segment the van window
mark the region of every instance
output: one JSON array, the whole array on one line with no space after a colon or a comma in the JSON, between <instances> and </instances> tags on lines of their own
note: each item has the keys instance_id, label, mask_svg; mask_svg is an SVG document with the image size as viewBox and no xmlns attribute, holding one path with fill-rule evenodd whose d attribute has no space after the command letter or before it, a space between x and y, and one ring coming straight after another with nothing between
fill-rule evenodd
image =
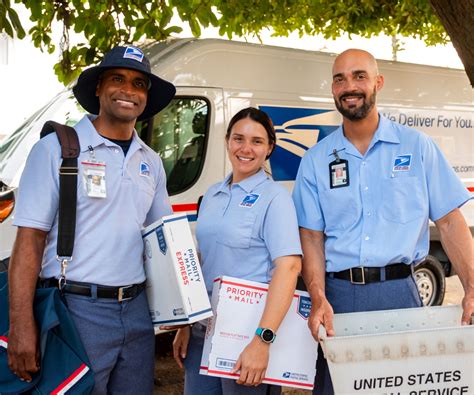
<instances>
[{"instance_id":1,"label":"van window","mask_svg":"<svg viewBox=\"0 0 474 395\"><path fill-rule=\"evenodd\" d=\"M3 183L12 187L16 187L29 152L34 144L39 138L40 132L44 123L48 120L54 120L72 126L83 117L84 111L74 98L71 91L62 91L46 105L35 113L29 118L16 130L5 139L0 146L0 178Z\"/></svg>"},{"instance_id":2,"label":"van window","mask_svg":"<svg viewBox=\"0 0 474 395\"><path fill-rule=\"evenodd\" d=\"M172 100L170 104L154 118L153 129L149 143L150 147L158 153L162 160L167 176L167 188L170 195L177 194L191 187L198 178L204 163L204 156L208 126L209 104L205 99L193 97L179 97Z\"/></svg>"}]
</instances>

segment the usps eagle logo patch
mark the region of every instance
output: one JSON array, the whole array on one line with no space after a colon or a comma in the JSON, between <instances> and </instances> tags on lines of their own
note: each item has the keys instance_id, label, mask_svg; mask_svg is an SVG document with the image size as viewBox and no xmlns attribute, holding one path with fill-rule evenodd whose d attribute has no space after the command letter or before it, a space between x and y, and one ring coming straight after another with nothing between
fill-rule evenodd
<instances>
[{"instance_id":1,"label":"usps eagle logo patch","mask_svg":"<svg viewBox=\"0 0 474 395\"><path fill-rule=\"evenodd\" d=\"M146 177L150 176L150 165L143 161L140 164L139 172L141 176L146 176Z\"/></svg>"},{"instance_id":2,"label":"usps eagle logo patch","mask_svg":"<svg viewBox=\"0 0 474 395\"><path fill-rule=\"evenodd\" d=\"M252 193L245 196L241 203L239 205L240 207L251 208L256 203L260 196L261 195Z\"/></svg>"},{"instance_id":3,"label":"usps eagle logo patch","mask_svg":"<svg viewBox=\"0 0 474 395\"><path fill-rule=\"evenodd\" d=\"M144 57L144 53L138 48L136 47L128 46L125 50L125 52L123 56L123 58L126 58L135 60L139 62L142 62Z\"/></svg>"},{"instance_id":4,"label":"usps eagle logo patch","mask_svg":"<svg viewBox=\"0 0 474 395\"><path fill-rule=\"evenodd\" d=\"M393 170L394 172L403 171L409 171L411 166L411 162L412 156L411 154L407 154L403 155L399 155L395 157L393 166Z\"/></svg>"}]
</instances>

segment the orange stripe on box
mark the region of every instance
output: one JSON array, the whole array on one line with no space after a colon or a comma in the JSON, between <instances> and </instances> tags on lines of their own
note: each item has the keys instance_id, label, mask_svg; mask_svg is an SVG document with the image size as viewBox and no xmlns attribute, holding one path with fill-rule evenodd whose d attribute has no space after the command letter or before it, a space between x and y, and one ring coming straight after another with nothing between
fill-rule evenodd
<instances>
[{"instance_id":1,"label":"orange stripe on box","mask_svg":"<svg viewBox=\"0 0 474 395\"><path fill-rule=\"evenodd\" d=\"M467 188L470 192L474 192L474 187L467 187Z\"/></svg>"},{"instance_id":2,"label":"orange stripe on box","mask_svg":"<svg viewBox=\"0 0 474 395\"><path fill-rule=\"evenodd\" d=\"M222 375L233 377L240 377L240 374L227 372L223 371L216 370L212 370L208 369L208 373L210 373Z\"/></svg>"},{"instance_id":3,"label":"orange stripe on box","mask_svg":"<svg viewBox=\"0 0 474 395\"><path fill-rule=\"evenodd\" d=\"M178 204L172 205L172 208L174 212L196 211L197 211L198 204L196 203L191 203L187 204Z\"/></svg>"}]
</instances>

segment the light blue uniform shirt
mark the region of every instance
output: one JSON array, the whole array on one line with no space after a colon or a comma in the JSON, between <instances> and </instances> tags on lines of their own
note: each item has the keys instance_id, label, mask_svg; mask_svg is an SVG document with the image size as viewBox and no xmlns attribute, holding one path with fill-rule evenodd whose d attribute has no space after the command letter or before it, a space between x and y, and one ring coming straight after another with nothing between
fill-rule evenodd
<instances>
[{"instance_id":1,"label":"light blue uniform shirt","mask_svg":"<svg viewBox=\"0 0 474 395\"><path fill-rule=\"evenodd\" d=\"M166 188L166 177L161 160L158 155L141 141L135 132L126 158L120 146L99 135L90 120L86 115L75 127L78 134L81 150L78 160L79 169L78 184L76 232L73 259L67 268L66 277L70 280L115 286L139 283L145 280L143 265L143 244L141 233L143 227L172 212ZM38 229L49 232L43 260L41 278L58 277L60 272L60 264L56 259L57 223L59 189L58 170L61 164L60 149L56 134L52 133L36 143L29 156L21 178L14 225ZM83 183L83 167L80 162L90 160L88 146L92 146L97 161L105 162L106 198L92 198L87 196Z\"/></svg>"},{"instance_id":2,"label":"light blue uniform shirt","mask_svg":"<svg viewBox=\"0 0 474 395\"><path fill-rule=\"evenodd\" d=\"M301 249L295 209L290 195L286 189L272 180L262 170L239 183L229 184L230 175L221 183L213 185L206 193L201 204L197 223L196 234L201 256L203 274L208 292L212 291L213 280L218 277L224 275L265 283L270 281L274 267L273 261L278 257L301 254Z\"/></svg>"},{"instance_id":3,"label":"light blue uniform shirt","mask_svg":"<svg viewBox=\"0 0 474 395\"><path fill-rule=\"evenodd\" d=\"M380 267L397 262L409 263L423 260L429 249L429 219L436 221L470 199L470 195L456 175L439 149L429 137L420 132L393 122L381 116L379 125L365 155L361 154L344 135L342 126L306 152L301 162L293 194L300 227L325 232L326 272L335 272L358 266ZM332 153L335 148L338 152L339 158L348 160L350 186L330 189L329 164L336 159Z\"/></svg>"}]
</instances>

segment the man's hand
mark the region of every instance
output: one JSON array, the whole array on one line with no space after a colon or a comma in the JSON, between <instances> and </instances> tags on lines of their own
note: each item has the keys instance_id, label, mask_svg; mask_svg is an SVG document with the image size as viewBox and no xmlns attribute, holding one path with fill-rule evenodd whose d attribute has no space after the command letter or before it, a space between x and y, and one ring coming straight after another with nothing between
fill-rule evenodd
<instances>
[{"instance_id":1,"label":"man's hand","mask_svg":"<svg viewBox=\"0 0 474 395\"><path fill-rule=\"evenodd\" d=\"M173 355L175 360L180 368L183 368L183 359L185 359L187 354L187 350L189 342L191 330L190 324L178 329L173 342Z\"/></svg>"},{"instance_id":2,"label":"man's hand","mask_svg":"<svg viewBox=\"0 0 474 395\"><path fill-rule=\"evenodd\" d=\"M40 370L40 356L38 344L38 332L34 318L32 318L29 322L25 322L20 325L10 327L7 352L8 352L8 363L10 370L22 380L29 382L32 380L32 375Z\"/></svg>"},{"instance_id":3,"label":"man's hand","mask_svg":"<svg viewBox=\"0 0 474 395\"><path fill-rule=\"evenodd\" d=\"M267 369L269 357L269 350L270 344L264 343L259 337L254 337L253 339L241 353L232 373L237 373L240 369L240 376L237 380L236 383L248 386L256 386L262 383Z\"/></svg>"},{"instance_id":4,"label":"man's hand","mask_svg":"<svg viewBox=\"0 0 474 395\"><path fill-rule=\"evenodd\" d=\"M33 303L37 281L43 255L47 232L31 228L19 227L12 252L8 274L9 278L9 297L10 309L9 313L10 319L8 353L8 363L11 370L23 380L31 381L33 373L37 372L40 367L40 359L38 343L38 331L33 312Z\"/></svg>"},{"instance_id":5,"label":"man's hand","mask_svg":"<svg viewBox=\"0 0 474 395\"><path fill-rule=\"evenodd\" d=\"M474 264L473 260L474 254L474 241L466 222L460 210L456 208L435 222L440 234L441 243L463 286L465 296L462 301L463 313L461 320L462 325L467 325L471 324L471 317L474 313Z\"/></svg>"},{"instance_id":6,"label":"man's hand","mask_svg":"<svg viewBox=\"0 0 474 395\"><path fill-rule=\"evenodd\" d=\"M466 293L462 301L463 313L461 321L462 321L462 325L474 325L474 291L473 291L469 293Z\"/></svg>"},{"instance_id":7,"label":"man's hand","mask_svg":"<svg viewBox=\"0 0 474 395\"><path fill-rule=\"evenodd\" d=\"M313 337L318 341L320 341L319 333L320 325L324 326L328 337L335 336L335 332L333 326L333 319L334 313L332 307L326 298L322 298L317 302L313 304L311 309L310 316L308 322L309 327Z\"/></svg>"}]
</instances>

